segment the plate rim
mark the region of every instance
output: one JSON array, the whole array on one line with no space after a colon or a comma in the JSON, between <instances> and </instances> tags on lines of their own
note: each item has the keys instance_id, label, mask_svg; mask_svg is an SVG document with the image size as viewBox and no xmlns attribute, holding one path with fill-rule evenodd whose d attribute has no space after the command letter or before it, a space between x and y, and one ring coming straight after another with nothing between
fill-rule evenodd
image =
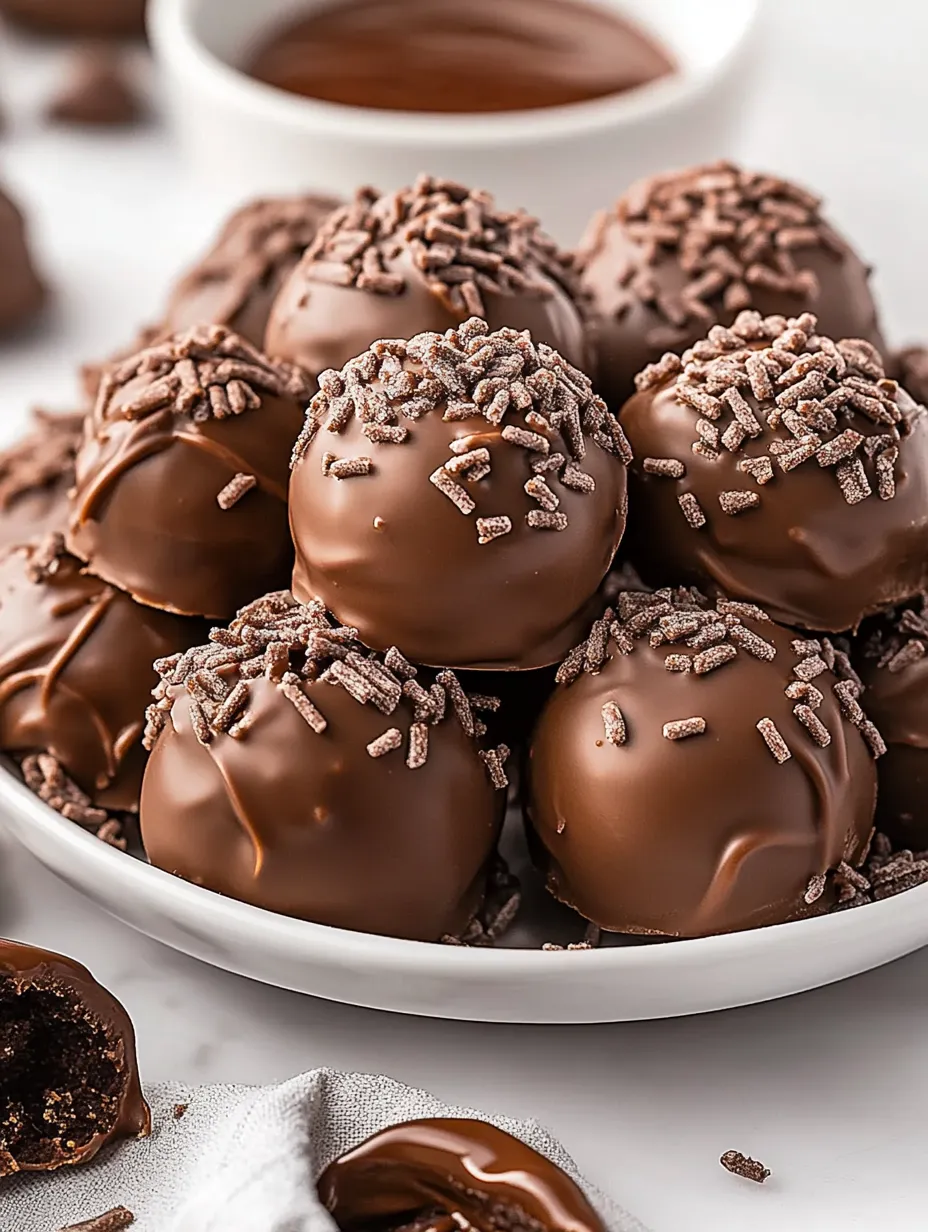
<instances>
[{"instance_id":1,"label":"plate rim","mask_svg":"<svg viewBox=\"0 0 928 1232\"><path fill-rule=\"evenodd\" d=\"M853 919L863 916L857 927L891 929L894 918L909 914L920 901L928 913L928 883L856 909L728 933L644 946L620 946L584 951L544 951L540 948L465 947L398 938L343 929L273 912L194 884L113 847L55 811L31 791L11 770L0 764L0 815L14 809L78 858L103 870L108 883L119 866L128 889L137 889L147 901L174 898L180 908L217 920L225 934L253 933L259 927L266 939L283 945L287 952L301 951L321 957L324 948L331 956L362 957L382 969L432 971L441 974L478 974L484 978L531 977L583 963L593 972L616 975L636 969L724 963L728 956L750 944L760 959L766 951L776 952L783 941L803 935L810 944L826 945L840 934L854 931ZM3 820L4 827L23 846L29 847Z\"/></svg>"}]
</instances>

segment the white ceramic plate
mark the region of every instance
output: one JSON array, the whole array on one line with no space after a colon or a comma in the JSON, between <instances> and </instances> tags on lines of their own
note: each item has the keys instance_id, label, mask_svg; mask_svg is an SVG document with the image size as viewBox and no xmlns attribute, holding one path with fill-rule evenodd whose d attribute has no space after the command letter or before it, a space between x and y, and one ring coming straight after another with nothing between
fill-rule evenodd
<instances>
[{"instance_id":1,"label":"white ceramic plate","mask_svg":"<svg viewBox=\"0 0 928 1232\"><path fill-rule=\"evenodd\" d=\"M672 1017L744 1005L789 995L854 976L928 944L928 884L867 907L794 923L700 940L622 946L593 951L543 952L537 948L471 949L397 940L338 930L270 913L188 884L102 843L44 805L10 772L0 767L0 823L54 873L122 921L165 944L217 966L269 984L351 1004L427 1016L516 1023L583 1023Z\"/></svg>"}]
</instances>

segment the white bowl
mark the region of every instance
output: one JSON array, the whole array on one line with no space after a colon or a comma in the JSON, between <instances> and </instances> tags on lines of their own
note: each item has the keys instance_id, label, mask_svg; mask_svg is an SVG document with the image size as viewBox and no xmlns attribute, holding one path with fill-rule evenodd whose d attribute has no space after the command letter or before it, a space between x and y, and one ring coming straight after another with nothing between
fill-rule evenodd
<instances>
[{"instance_id":1,"label":"white bowl","mask_svg":"<svg viewBox=\"0 0 928 1232\"><path fill-rule=\"evenodd\" d=\"M564 243L575 241L593 211L613 201L634 179L651 172L719 157L731 152L744 112L746 46L761 0L598 0L629 15L673 51L681 68L676 75L622 95L575 105L513 113L472 116L429 115L356 108L307 99L261 84L239 69L264 36L288 18L331 0L151 0L149 22L151 42L167 78L169 104L193 165L231 200L267 193L320 189L348 196L358 184L372 183L386 190L404 186L423 170L492 190L503 205L523 205L542 217L548 229Z\"/></svg>"},{"instance_id":2,"label":"white bowl","mask_svg":"<svg viewBox=\"0 0 928 1232\"><path fill-rule=\"evenodd\" d=\"M584 1023L664 1018L727 1008L773 999L831 983L879 966L928 944L928 884L859 909L783 925L705 939L574 952L543 952L539 949L468 949L364 935L273 914L186 883L100 842L44 805L10 772L0 767L0 824L53 872L123 922L172 947L214 965L272 985L361 1006L435 1017L514 1023Z\"/></svg>"}]
</instances>

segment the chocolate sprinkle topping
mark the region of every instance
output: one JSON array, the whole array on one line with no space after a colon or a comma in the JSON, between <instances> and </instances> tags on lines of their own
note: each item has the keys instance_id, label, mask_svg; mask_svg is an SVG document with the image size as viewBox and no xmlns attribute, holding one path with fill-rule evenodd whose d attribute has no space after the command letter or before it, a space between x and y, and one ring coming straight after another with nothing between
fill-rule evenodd
<instances>
[{"instance_id":1,"label":"chocolate sprinkle topping","mask_svg":"<svg viewBox=\"0 0 928 1232\"><path fill-rule=\"evenodd\" d=\"M815 273L801 265L801 250L824 250L844 256L847 246L821 218L820 200L793 184L773 176L745 170L725 161L657 176L635 185L616 205L616 218L635 245L618 278L625 293L617 312L622 316L636 301L646 305L660 316L663 325L653 332L666 345L672 345L674 337L685 337L687 321L715 322L721 309L731 313L748 307L756 288L770 288L812 302L819 291ZM661 291L653 270L669 258L675 258L688 280L677 294ZM590 251L580 255L586 261L599 245L594 232ZM605 214L600 225L609 223Z\"/></svg>"},{"instance_id":2,"label":"chocolate sprinkle topping","mask_svg":"<svg viewBox=\"0 0 928 1232\"><path fill-rule=\"evenodd\" d=\"M67 819L90 831L103 842L126 851L127 843L123 833L123 825L119 815L93 805L89 797L77 786L54 756L49 753L29 754L21 760L21 768L26 786L44 802Z\"/></svg>"},{"instance_id":3,"label":"chocolate sprinkle topping","mask_svg":"<svg viewBox=\"0 0 928 1232\"><path fill-rule=\"evenodd\" d=\"M176 415L188 415L197 423L213 418L223 419L260 407L262 393L301 401L308 400L312 388L308 378L293 366L269 359L224 326L197 327L146 349L105 371L98 398L97 413L104 413L117 390L139 376L150 378L142 392L121 404L119 413L129 420L141 420L162 411L169 411Z\"/></svg>"},{"instance_id":4,"label":"chocolate sprinkle topping","mask_svg":"<svg viewBox=\"0 0 928 1232\"><path fill-rule=\"evenodd\" d=\"M777 470L786 475L799 466L813 464L833 469L838 486L850 506L874 496L883 501L894 498L898 446L909 430L905 414L916 406L902 388L885 377L882 361L873 346L861 340L834 341L816 334L816 319L810 312L791 320L745 311L729 329L713 325L706 339L684 353L682 359L670 355L640 373L636 381L639 390L649 390L673 379L676 400L696 413L694 451L714 461L721 446L736 455L744 453L745 442L767 440L767 456L750 455L739 458L738 467L762 486L772 480ZM735 515L759 506L763 498L759 491L723 491L718 500L725 513ZM678 497L685 516L695 530L706 522L691 492ZM788 440L772 435L781 425L790 432ZM855 429L855 424L869 428L869 436ZM874 435L873 424L885 429Z\"/></svg>"},{"instance_id":5,"label":"chocolate sprinkle topping","mask_svg":"<svg viewBox=\"0 0 928 1232\"><path fill-rule=\"evenodd\" d=\"M407 438L406 423L430 413L441 414L445 421L481 417L500 429L501 440L545 461L525 485L525 492L541 507L526 514L526 525L539 530L564 530L568 523L554 486L557 482L584 495L595 490L595 480L582 469L589 439L627 465L632 453L617 419L594 393L589 379L544 343L535 344L527 333L505 328L491 333L485 321L473 318L444 334L422 333L409 340L381 340L338 372L329 369L319 376L320 389L310 404L304 428L293 450L293 466L300 462L320 429L337 436L354 417L361 421L366 437L386 446L401 445ZM429 481L468 518L477 506L467 487L490 474L490 451L484 447L472 448L467 437L451 443L449 458L428 477ZM328 452L323 457L323 474L338 478L369 473L375 468L372 458L340 460ZM488 544L512 530L511 520L503 515L475 520L479 543ZM569 455L551 454L550 436L558 432ZM505 422L516 415L523 422Z\"/></svg>"},{"instance_id":6,"label":"chocolate sprinkle topping","mask_svg":"<svg viewBox=\"0 0 928 1232\"><path fill-rule=\"evenodd\" d=\"M198 740L206 746L218 736L247 737L252 680L263 677L273 682L315 733L326 731L327 719L305 691L306 682L319 682L343 689L360 705L371 705L386 717L394 715L406 697L415 708L407 742L406 764L411 770L423 766L428 758L429 727L454 717L469 738L481 735L485 727L474 718L473 709L496 709L497 698L467 695L453 671L441 671L428 691L417 681L417 672L394 647L381 657L357 643L357 630L339 625L318 600L308 605L298 604L287 591L267 595L242 609L228 627L212 630L209 643L156 662L155 667L161 677L148 710L144 744L150 750L164 728L178 692L186 689L191 723ZM496 787L505 787L503 766L510 752L503 746L489 752L478 750ZM366 747L374 759L402 747L401 730L392 726Z\"/></svg>"},{"instance_id":7,"label":"chocolate sprinkle topping","mask_svg":"<svg viewBox=\"0 0 928 1232\"><path fill-rule=\"evenodd\" d=\"M573 295L576 287L572 261L540 228L537 220L523 211L500 211L490 194L448 180L422 175L413 187L385 195L370 187L359 189L353 202L336 210L321 226L304 259L303 270L308 279L358 289L381 295L400 295L406 287L406 278L388 267L404 250L410 254L412 264L431 290L451 311L485 317L485 294L508 296L519 294L550 298L556 283Z\"/></svg>"},{"instance_id":8,"label":"chocolate sprinkle topping","mask_svg":"<svg viewBox=\"0 0 928 1232\"><path fill-rule=\"evenodd\" d=\"M763 1183L771 1175L771 1171L761 1163L735 1150L728 1150L720 1158L720 1162L725 1169L734 1174L757 1183Z\"/></svg>"},{"instance_id":9,"label":"chocolate sprinkle topping","mask_svg":"<svg viewBox=\"0 0 928 1232\"><path fill-rule=\"evenodd\" d=\"M85 417L81 414L53 414L36 408L33 412L34 430L0 454L0 510L9 510L18 499L35 491L53 486L73 477L74 461L81 437L81 428Z\"/></svg>"}]
</instances>

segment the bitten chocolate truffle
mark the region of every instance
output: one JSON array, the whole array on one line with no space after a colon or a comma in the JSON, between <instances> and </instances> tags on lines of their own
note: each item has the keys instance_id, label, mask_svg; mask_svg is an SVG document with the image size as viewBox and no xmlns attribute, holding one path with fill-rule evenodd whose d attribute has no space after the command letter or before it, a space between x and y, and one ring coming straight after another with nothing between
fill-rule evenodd
<instances>
[{"instance_id":1,"label":"bitten chocolate truffle","mask_svg":"<svg viewBox=\"0 0 928 1232\"><path fill-rule=\"evenodd\" d=\"M271 312L264 350L300 365L314 377L328 369L338 369L380 338L407 338L424 331L442 332L475 315L487 320L492 330L505 326L529 330L536 341L551 345L575 366L584 367L587 355L583 325L572 295L575 288L572 262L524 211L500 211L489 194L425 175L413 187L382 196L370 188L360 190L353 203L334 212L320 228L317 237L283 287Z\"/></svg>"},{"instance_id":2,"label":"bitten chocolate truffle","mask_svg":"<svg viewBox=\"0 0 928 1232\"><path fill-rule=\"evenodd\" d=\"M61 37L125 37L144 35L146 0L0 0L0 13L19 24L41 33Z\"/></svg>"},{"instance_id":3,"label":"bitten chocolate truffle","mask_svg":"<svg viewBox=\"0 0 928 1232\"><path fill-rule=\"evenodd\" d=\"M888 836L896 848L923 851L928 848L928 600L921 595L914 601L865 625L853 646L853 656L866 690L864 700L868 712L878 726L889 749L879 763L879 788L877 808L877 828Z\"/></svg>"},{"instance_id":4,"label":"bitten chocolate truffle","mask_svg":"<svg viewBox=\"0 0 928 1232\"><path fill-rule=\"evenodd\" d=\"M586 608L607 570L624 531L628 447L617 421L592 392L589 380L549 347L513 330L490 331L475 317L456 330L379 343L337 372L324 372L295 451L289 512L297 556L292 589L300 600L317 595L370 646L381 651L396 643L415 661L457 668L532 668L559 660L588 621Z\"/></svg>"},{"instance_id":5,"label":"bitten chocolate truffle","mask_svg":"<svg viewBox=\"0 0 928 1232\"><path fill-rule=\"evenodd\" d=\"M862 337L885 351L865 264L823 217L819 199L793 183L724 162L656 176L634 186L614 207L594 217L579 254L584 289L591 301L592 331L599 391L616 411L633 392L635 375L667 351L681 352L702 338L713 324L731 325L740 311L751 307L765 315L797 316L808 310L817 313L822 331L833 337Z\"/></svg>"},{"instance_id":6,"label":"bitten chocolate truffle","mask_svg":"<svg viewBox=\"0 0 928 1232\"><path fill-rule=\"evenodd\" d=\"M129 811L138 807L144 756L141 740L150 694L158 679L151 663L156 659L187 648L204 637L204 623L185 619L136 604L129 596L82 571L80 562L65 552L59 535L11 551L0 563L0 750L17 754L49 753L95 805Z\"/></svg>"},{"instance_id":7,"label":"bitten chocolate truffle","mask_svg":"<svg viewBox=\"0 0 928 1232\"><path fill-rule=\"evenodd\" d=\"M149 1136L152 1124L139 1082L133 1026L123 1006L79 964L66 957L12 941L0 940L0 1109L0 1177L28 1171L47 1171L88 1162L106 1145L118 1139Z\"/></svg>"},{"instance_id":8,"label":"bitten chocolate truffle","mask_svg":"<svg viewBox=\"0 0 928 1232\"><path fill-rule=\"evenodd\" d=\"M340 205L337 199L318 195L260 199L241 208L227 220L211 249L179 280L170 297L163 326L170 333L200 325L223 324L257 347L262 347L273 300L307 248L315 238L321 221Z\"/></svg>"},{"instance_id":9,"label":"bitten chocolate truffle","mask_svg":"<svg viewBox=\"0 0 928 1232\"><path fill-rule=\"evenodd\" d=\"M66 521L68 493L74 481L74 459L81 440L84 417L80 414L53 414L36 409L33 413L32 431L0 454L0 555L10 548L60 530Z\"/></svg>"},{"instance_id":10,"label":"bitten chocolate truffle","mask_svg":"<svg viewBox=\"0 0 928 1232\"><path fill-rule=\"evenodd\" d=\"M720 598L714 607L694 591L623 592L561 666L558 687L536 727L529 759L529 831L551 892L593 923L613 932L680 937L695 937L782 922L816 908L832 873L861 863L870 836L875 805L876 757L885 749L875 726L863 715L847 658L825 639L800 639L753 605Z\"/></svg>"},{"instance_id":11,"label":"bitten chocolate truffle","mask_svg":"<svg viewBox=\"0 0 928 1232\"><path fill-rule=\"evenodd\" d=\"M630 478L629 558L649 584L691 582L761 604L785 624L836 632L856 627L866 615L921 591L928 571L928 413L884 375L881 359L869 343L859 340L836 342L817 334L815 316L762 318L751 312L740 315L730 330L717 326L681 360L671 355L638 376L639 393L626 404L620 418L636 455Z\"/></svg>"},{"instance_id":12,"label":"bitten chocolate truffle","mask_svg":"<svg viewBox=\"0 0 928 1232\"><path fill-rule=\"evenodd\" d=\"M485 1122L469 1119L440 1118L411 1121L380 1131L330 1165L318 1182L319 1197L343 1232L358 1232L375 1226L393 1230L408 1224L440 1232L466 1227L483 1232L510 1232L514 1229L532 1229L538 1232L605 1232L601 1220L573 1180L549 1160L508 1133Z\"/></svg>"},{"instance_id":13,"label":"bitten chocolate truffle","mask_svg":"<svg viewBox=\"0 0 928 1232\"><path fill-rule=\"evenodd\" d=\"M141 822L144 844L152 863L195 883L267 909L337 927L428 941L461 934L481 904L505 807L507 748L485 748L479 711L495 709L497 699L467 695L453 672L421 674L395 649L374 657L354 640L355 631L332 622L319 602L304 607L282 592L248 605L226 630L213 630L210 644L158 664L162 677L145 740L152 748L142 791Z\"/></svg>"},{"instance_id":14,"label":"bitten chocolate truffle","mask_svg":"<svg viewBox=\"0 0 928 1232\"><path fill-rule=\"evenodd\" d=\"M0 333L23 325L36 315L46 299L46 291L33 263L27 240L25 219L22 213L8 196L0 190L0 269L2 273L0 280Z\"/></svg>"},{"instance_id":15,"label":"bitten chocolate truffle","mask_svg":"<svg viewBox=\"0 0 928 1232\"><path fill-rule=\"evenodd\" d=\"M300 373L289 365L272 362L224 327L213 326L174 336L107 371L76 464L76 486L67 536L69 548L98 576L130 593L141 603L182 614L228 619L241 605L271 586L288 585L293 556L287 523L288 461L302 424L308 386Z\"/></svg>"}]
</instances>

